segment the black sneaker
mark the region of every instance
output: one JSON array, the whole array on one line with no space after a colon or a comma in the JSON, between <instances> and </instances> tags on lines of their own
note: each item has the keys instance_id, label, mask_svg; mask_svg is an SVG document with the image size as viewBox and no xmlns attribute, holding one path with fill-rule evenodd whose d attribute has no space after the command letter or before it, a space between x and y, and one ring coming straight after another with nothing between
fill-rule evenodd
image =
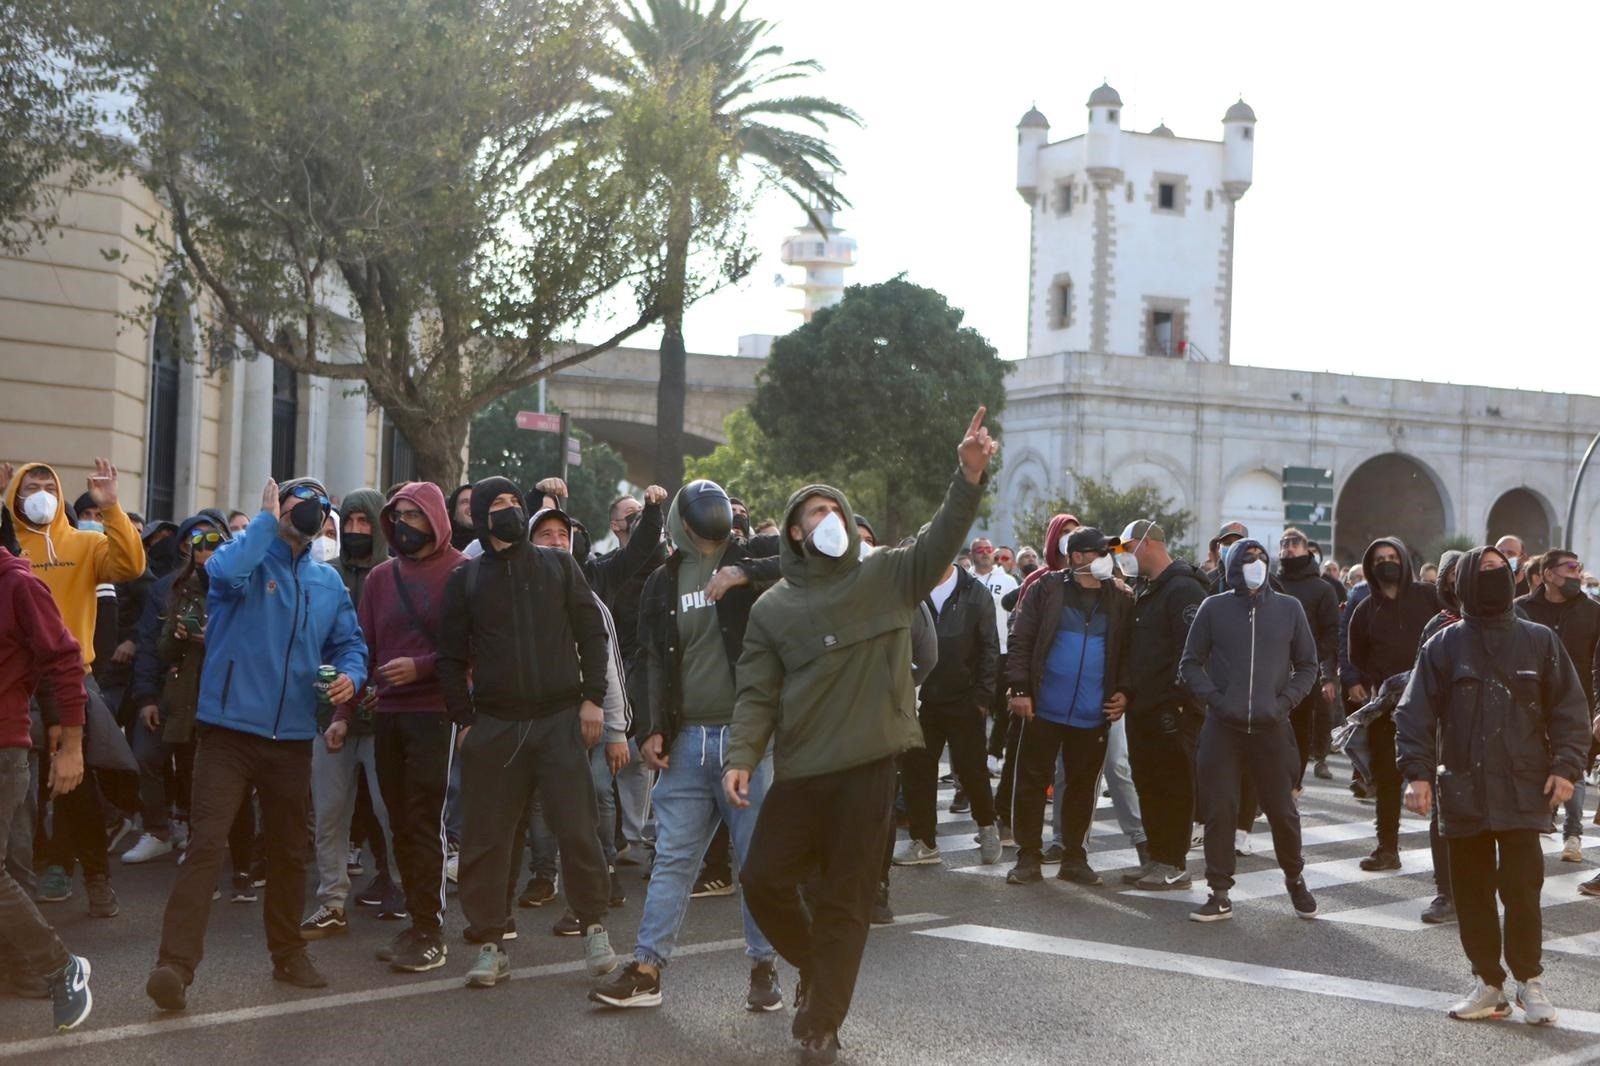
<instances>
[{"instance_id":1,"label":"black sneaker","mask_svg":"<svg viewBox=\"0 0 1600 1066\"><path fill-rule=\"evenodd\" d=\"M1061 862L1065 851L1060 843L1053 843L1045 848L1041 854L1040 862L1050 864L1056 864Z\"/></svg>"},{"instance_id":2,"label":"black sneaker","mask_svg":"<svg viewBox=\"0 0 1600 1066\"><path fill-rule=\"evenodd\" d=\"M1297 916L1303 919L1314 919L1317 914L1317 905L1302 876L1287 884L1287 889Z\"/></svg>"},{"instance_id":3,"label":"black sneaker","mask_svg":"<svg viewBox=\"0 0 1600 1066\"><path fill-rule=\"evenodd\" d=\"M1033 851L1024 851L1019 854L1017 863L1007 875L1006 880L1008 884L1025 884L1036 883L1042 880L1042 872L1040 868L1040 859L1038 853Z\"/></svg>"},{"instance_id":4,"label":"black sneaker","mask_svg":"<svg viewBox=\"0 0 1600 1066\"><path fill-rule=\"evenodd\" d=\"M1063 862L1056 875L1056 879L1090 887L1096 887L1103 884L1102 878L1085 862Z\"/></svg>"},{"instance_id":5,"label":"black sneaker","mask_svg":"<svg viewBox=\"0 0 1600 1066\"><path fill-rule=\"evenodd\" d=\"M418 935L418 931L413 927L407 927L398 934L387 944L380 947L375 953L378 960L384 962L391 962L396 958L410 950L409 946L412 939Z\"/></svg>"},{"instance_id":6,"label":"black sneaker","mask_svg":"<svg viewBox=\"0 0 1600 1066\"><path fill-rule=\"evenodd\" d=\"M791 1035L798 1040L805 1040L810 1034L810 983L804 971L797 974L794 1002L795 1013L791 1025Z\"/></svg>"},{"instance_id":7,"label":"black sneaker","mask_svg":"<svg viewBox=\"0 0 1600 1066\"><path fill-rule=\"evenodd\" d=\"M68 965L50 979L50 992L53 1003L53 1019L57 1031L67 1031L75 1028L87 1018L92 1008L93 999L89 984L91 966L87 958L71 955Z\"/></svg>"},{"instance_id":8,"label":"black sneaker","mask_svg":"<svg viewBox=\"0 0 1600 1066\"><path fill-rule=\"evenodd\" d=\"M592 988L588 995L590 1001L601 1005L618 1008L649 1007L659 1006L662 1001L659 976L645 973L637 961L631 961L607 981Z\"/></svg>"},{"instance_id":9,"label":"black sneaker","mask_svg":"<svg viewBox=\"0 0 1600 1066\"><path fill-rule=\"evenodd\" d=\"M348 930L348 922L344 909L323 905L300 924L300 934L303 940L319 940L330 936L347 934Z\"/></svg>"},{"instance_id":10,"label":"black sneaker","mask_svg":"<svg viewBox=\"0 0 1600 1066\"><path fill-rule=\"evenodd\" d=\"M555 899L557 893L554 881L546 878L535 876L530 879L523 893L517 898L518 907L528 908L539 907Z\"/></svg>"},{"instance_id":11,"label":"black sneaker","mask_svg":"<svg viewBox=\"0 0 1600 1066\"><path fill-rule=\"evenodd\" d=\"M1425 924L1434 925L1454 923L1457 919L1455 908L1451 899L1446 896L1440 895L1435 897L1421 915L1421 921Z\"/></svg>"},{"instance_id":12,"label":"black sneaker","mask_svg":"<svg viewBox=\"0 0 1600 1066\"><path fill-rule=\"evenodd\" d=\"M302 950L279 961L275 962L272 975L273 979L302 988L313 989L327 987L328 982L314 965L308 954Z\"/></svg>"},{"instance_id":13,"label":"black sneaker","mask_svg":"<svg viewBox=\"0 0 1600 1066\"><path fill-rule=\"evenodd\" d=\"M801 1064L818 1064L818 1066L827 1066L836 1062L840 1046L836 1031L829 1030L824 1032L810 1035L802 1041L800 1060Z\"/></svg>"},{"instance_id":14,"label":"black sneaker","mask_svg":"<svg viewBox=\"0 0 1600 1066\"><path fill-rule=\"evenodd\" d=\"M889 902L888 883L880 883L870 917L870 923L874 925L886 925L895 923L895 916Z\"/></svg>"},{"instance_id":15,"label":"black sneaker","mask_svg":"<svg viewBox=\"0 0 1600 1066\"><path fill-rule=\"evenodd\" d=\"M253 887L260 888L264 887L267 882L266 864L264 859L257 859L251 864L250 873Z\"/></svg>"},{"instance_id":16,"label":"black sneaker","mask_svg":"<svg viewBox=\"0 0 1600 1066\"><path fill-rule=\"evenodd\" d=\"M1365 871L1377 871L1398 870L1402 868L1401 861L1396 850L1379 847L1369 857L1360 860L1359 867Z\"/></svg>"},{"instance_id":17,"label":"black sneaker","mask_svg":"<svg viewBox=\"0 0 1600 1066\"><path fill-rule=\"evenodd\" d=\"M754 1012L769 1012L778 1011L783 1008L783 997L774 962L758 962L751 970L746 1002L747 1010Z\"/></svg>"},{"instance_id":18,"label":"black sneaker","mask_svg":"<svg viewBox=\"0 0 1600 1066\"><path fill-rule=\"evenodd\" d=\"M954 795L949 809L951 813L969 813L971 810L971 803L969 798L964 791L958 788Z\"/></svg>"},{"instance_id":19,"label":"black sneaker","mask_svg":"<svg viewBox=\"0 0 1600 1066\"><path fill-rule=\"evenodd\" d=\"M1231 919L1232 915L1231 903L1226 893L1221 893L1213 891L1205 904L1190 914L1190 920L1198 922L1213 922Z\"/></svg>"},{"instance_id":20,"label":"black sneaker","mask_svg":"<svg viewBox=\"0 0 1600 1066\"><path fill-rule=\"evenodd\" d=\"M423 972L443 966L446 962L447 950L442 938L437 931L411 930L413 934L404 945L399 945L390 962L392 969L402 972Z\"/></svg>"},{"instance_id":21,"label":"black sneaker","mask_svg":"<svg viewBox=\"0 0 1600 1066\"><path fill-rule=\"evenodd\" d=\"M1320 780L1333 780L1333 774L1325 760L1317 760L1314 766L1313 771L1314 777Z\"/></svg>"},{"instance_id":22,"label":"black sneaker","mask_svg":"<svg viewBox=\"0 0 1600 1066\"><path fill-rule=\"evenodd\" d=\"M247 872L246 874L234 874L231 881L232 887L231 902L240 904L257 902L258 894L250 876Z\"/></svg>"},{"instance_id":23,"label":"black sneaker","mask_svg":"<svg viewBox=\"0 0 1600 1066\"><path fill-rule=\"evenodd\" d=\"M109 918L117 916L120 909L117 897L106 874L85 876L85 885L89 916L97 918Z\"/></svg>"},{"instance_id":24,"label":"black sneaker","mask_svg":"<svg viewBox=\"0 0 1600 1066\"><path fill-rule=\"evenodd\" d=\"M354 895L354 901L357 906L366 907L380 907L383 903L386 895L393 887L392 881L388 874L380 872L369 881L367 885Z\"/></svg>"},{"instance_id":25,"label":"black sneaker","mask_svg":"<svg viewBox=\"0 0 1600 1066\"><path fill-rule=\"evenodd\" d=\"M572 911L568 910L563 915L552 927L552 935L566 937L581 936L584 931L582 923Z\"/></svg>"},{"instance_id":26,"label":"black sneaker","mask_svg":"<svg viewBox=\"0 0 1600 1066\"><path fill-rule=\"evenodd\" d=\"M735 894L736 889L731 879L731 874L703 874L697 878L691 891L691 898L701 898L730 896Z\"/></svg>"},{"instance_id":27,"label":"black sneaker","mask_svg":"<svg viewBox=\"0 0 1600 1066\"><path fill-rule=\"evenodd\" d=\"M146 994L160 1010L172 1012L185 1010L188 982L176 967L169 965L158 965L151 972L147 979Z\"/></svg>"},{"instance_id":28,"label":"black sneaker","mask_svg":"<svg viewBox=\"0 0 1600 1066\"><path fill-rule=\"evenodd\" d=\"M391 882L379 907L378 919L392 921L405 920L409 915L405 894L401 886Z\"/></svg>"},{"instance_id":29,"label":"black sneaker","mask_svg":"<svg viewBox=\"0 0 1600 1066\"><path fill-rule=\"evenodd\" d=\"M615 866L610 866L608 870L610 889L608 908L619 908L625 905L627 898L616 875Z\"/></svg>"}]
</instances>

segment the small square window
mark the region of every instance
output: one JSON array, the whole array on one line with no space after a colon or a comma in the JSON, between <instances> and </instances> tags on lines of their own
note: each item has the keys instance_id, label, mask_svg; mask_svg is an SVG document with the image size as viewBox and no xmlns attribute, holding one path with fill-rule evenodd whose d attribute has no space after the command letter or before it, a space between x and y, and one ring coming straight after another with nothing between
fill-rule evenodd
<instances>
[{"instance_id":1,"label":"small square window","mask_svg":"<svg viewBox=\"0 0 1600 1066\"><path fill-rule=\"evenodd\" d=\"M1158 185L1158 208L1165 210L1173 210L1176 205L1176 184L1163 182Z\"/></svg>"},{"instance_id":2,"label":"small square window","mask_svg":"<svg viewBox=\"0 0 1600 1066\"><path fill-rule=\"evenodd\" d=\"M1071 215L1074 196L1074 185L1069 182L1060 185L1057 189L1057 201L1056 210L1058 215Z\"/></svg>"},{"instance_id":3,"label":"small square window","mask_svg":"<svg viewBox=\"0 0 1600 1066\"><path fill-rule=\"evenodd\" d=\"M1114 123L1118 121L1118 110L1112 109L1107 111L1107 121Z\"/></svg>"},{"instance_id":4,"label":"small square window","mask_svg":"<svg viewBox=\"0 0 1600 1066\"><path fill-rule=\"evenodd\" d=\"M1252 128L1248 126L1244 126L1241 131L1243 139L1248 140L1253 139L1253 132Z\"/></svg>"}]
</instances>

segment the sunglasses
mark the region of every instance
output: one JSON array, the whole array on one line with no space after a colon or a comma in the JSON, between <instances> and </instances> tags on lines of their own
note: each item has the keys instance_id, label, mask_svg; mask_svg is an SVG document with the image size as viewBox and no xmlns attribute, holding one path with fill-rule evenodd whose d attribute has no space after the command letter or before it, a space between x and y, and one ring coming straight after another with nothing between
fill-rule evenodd
<instances>
[{"instance_id":1,"label":"sunglasses","mask_svg":"<svg viewBox=\"0 0 1600 1066\"><path fill-rule=\"evenodd\" d=\"M222 543L224 539L221 533L213 531L194 531L190 537L190 542L193 547L198 548L204 545L214 548Z\"/></svg>"},{"instance_id":2,"label":"sunglasses","mask_svg":"<svg viewBox=\"0 0 1600 1066\"><path fill-rule=\"evenodd\" d=\"M993 549L989 548L973 548L971 554L976 555L988 555L993 554Z\"/></svg>"},{"instance_id":3,"label":"sunglasses","mask_svg":"<svg viewBox=\"0 0 1600 1066\"><path fill-rule=\"evenodd\" d=\"M320 493L312 487L307 485L300 485L291 489L289 494L292 498L300 500L317 500L325 511L331 507L331 502L328 497Z\"/></svg>"}]
</instances>

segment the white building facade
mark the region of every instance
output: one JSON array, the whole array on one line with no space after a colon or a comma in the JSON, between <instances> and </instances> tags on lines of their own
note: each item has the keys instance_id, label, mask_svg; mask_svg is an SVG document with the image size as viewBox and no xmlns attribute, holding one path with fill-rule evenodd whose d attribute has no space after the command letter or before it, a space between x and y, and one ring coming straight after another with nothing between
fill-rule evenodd
<instances>
[{"instance_id":1,"label":"white building facade","mask_svg":"<svg viewBox=\"0 0 1600 1066\"><path fill-rule=\"evenodd\" d=\"M1400 535L1420 558L1451 537L1486 542L1508 533L1522 536L1531 552L1565 544L1568 494L1584 451L1600 427L1600 398L1228 365L1236 209L1250 183L1257 117L1242 100L1226 111L1220 142L1186 140L1160 128L1146 135L1121 130L1122 100L1104 84L1089 98L1089 132L1051 145L1045 116L1031 109L1018 126L1017 187L1032 217L1028 352L1008 379L1004 417L1005 459L989 535L1015 545L1014 518L1042 499L1073 496L1075 474L1109 481L1122 490L1146 481L1195 518L1184 542L1201 551L1223 522L1244 521L1256 538L1273 547L1285 524L1285 467L1331 470L1332 551L1344 562L1358 560L1371 538ZM1594 471L1579 500L1570 541L1588 563L1600 552L1600 471Z\"/></svg>"}]
</instances>

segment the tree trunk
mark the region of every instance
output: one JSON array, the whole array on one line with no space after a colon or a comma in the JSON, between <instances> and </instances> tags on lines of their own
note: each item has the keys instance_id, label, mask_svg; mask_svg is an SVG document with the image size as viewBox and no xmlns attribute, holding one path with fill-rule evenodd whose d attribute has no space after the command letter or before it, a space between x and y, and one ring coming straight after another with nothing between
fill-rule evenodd
<instances>
[{"instance_id":1,"label":"tree trunk","mask_svg":"<svg viewBox=\"0 0 1600 1066\"><path fill-rule=\"evenodd\" d=\"M404 434L415 456L417 480L436 483L448 496L464 479L464 452L471 421L466 417L440 421L428 420L385 412L396 429Z\"/></svg>"},{"instance_id":2,"label":"tree trunk","mask_svg":"<svg viewBox=\"0 0 1600 1066\"><path fill-rule=\"evenodd\" d=\"M659 372L656 419L655 481L670 493L675 493L682 483L685 453L684 428L686 401L686 351L682 328L686 291L687 258L692 220L690 205L681 204L674 207L669 221L667 253L663 288L663 335L659 351Z\"/></svg>"}]
</instances>

